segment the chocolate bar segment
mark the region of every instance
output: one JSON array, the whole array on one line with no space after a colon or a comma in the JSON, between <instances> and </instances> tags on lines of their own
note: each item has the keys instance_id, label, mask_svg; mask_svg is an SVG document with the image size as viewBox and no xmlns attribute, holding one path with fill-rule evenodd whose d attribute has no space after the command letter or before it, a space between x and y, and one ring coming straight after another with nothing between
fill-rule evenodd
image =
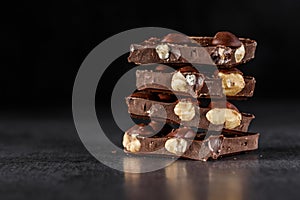
<instances>
[{"instance_id":1,"label":"chocolate bar segment","mask_svg":"<svg viewBox=\"0 0 300 200\"><path fill-rule=\"evenodd\" d=\"M222 128L240 131L247 132L249 126L251 122L254 117L254 115L246 113L239 113L236 109L230 108L204 108L199 106L199 102L194 100L188 99L182 99L178 100L174 95L149 93L146 90L141 92L137 92L126 98L126 102L128 106L128 111L133 118L147 119L151 118L161 122L165 122L173 124L180 124L184 126L202 128L200 129L221 130Z\"/></svg>"},{"instance_id":2,"label":"chocolate bar segment","mask_svg":"<svg viewBox=\"0 0 300 200\"><path fill-rule=\"evenodd\" d=\"M235 131L227 132L224 131L220 134L216 135L212 135L205 137L205 135L201 138L198 137L192 138L175 137L170 133L163 137L147 137L140 135L138 129L140 129L139 125L136 125L124 133L123 140L123 144L125 152L136 154L155 155L160 155L180 157L196 160L206 161L210 158L217 159L222 156L240 153L245 151L249 151L254 150L258 148L259 133L244 133ZM185 127L184 133L192 129L190 129ZM184 128L180 128L176 131L180 132Z\"/></svg>"},{"instance_id":3,"label":"chocolate bar segment","mask_svg":"<svg viewBox=\"0 0 300 200\"><path fill-rule=\"evenodd\" d=\"M176 71L167 73L158 71L148 70L136 70L136 86L138 90L142 90L146 89L154 91L165 90L165 92L174 93L175 95L186 96L191 96L195 98L212 98L223 97L225 93L229 99L233 96L233 99L246 98L252 97L254 92L255 85L255 81L254 77L247 76L243 76L238 73L234 72L230 72L223 71L218 73L222 74L221 78L217 77L210 77L204 74L197 72L190 72L192 71L184 72ZM234 81L235 81L241 84L236 84Z\"/></svg>"},{"instance_id":4,"label":"chocolate bar segment","mask_svg":"<svg viewBox=\"0 0 300 200\"><path fill-rule=\"evenodd\" d=\"M213 43L215 37L188 37L191 42L183 43L179 41L173 40L167 40L153 37L139 44L132 44L130 47L130 54L127 61L137 64L149 64L153 63L172 64L195 64L212 65L216 65L221 68L230 68L247 62L254 58L257 44L256 41L250 39L244 38L238 38L241 43L240 48L233 45L228 44L228 46Z\"/></svg>"}]
</instances>

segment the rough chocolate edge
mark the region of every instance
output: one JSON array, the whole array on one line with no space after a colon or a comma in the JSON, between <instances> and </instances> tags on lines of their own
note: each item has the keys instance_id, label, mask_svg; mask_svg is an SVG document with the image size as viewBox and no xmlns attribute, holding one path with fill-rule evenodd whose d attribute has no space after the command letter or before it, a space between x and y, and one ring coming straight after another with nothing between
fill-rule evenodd
<instances>
[{"instance_id":1,"label":"rough chocolate edge","mask_svg":"<svg viewBox=\"0 0 300 200\"><path fill-rule=\"evenodd\" d=\"M169 58L164 60L159 58L157 54L155 49L156 45L160 44L159 40L151 44L149 44L146 42L139 44L132 44L130 48L130 54L128 58L128 62L132 62L139 65L142 64L150 64L154 63L169 64L185 64L183 63L195 64L214 65L215 63L211 60L210 56L216 46L209 46L213 37L189 37L197 42L202 46L191 46L183 45L179 44L167 43L171 48L171 50ZM238 64L235 60L234 55L236 49L232 48L233 52L230 60L228 63L221 65L216 65L220 68L229 68L246 63L254 58L257 44L256 41L246 38L239 38L243 44L245 48L245 53L244 57Z\"/></svg>"},{"instance_id":2,"label":"rough chocolate edge","mask_svg":"<svg viewBox=\"0 0 300 200\"><path fill-rule=\"evenodd\" d=\"M222 86L221 79L217 78L205 78L205 82L203 87L199 90L191 92L192 93L174 91L171 87L171 83L172 77L174 73L167 73L157 72L146 70L136 70L136 86L138 90L147 90L145 89L151 90L157 92L160 90L164 90L164 92L168 93L172 93L176 95L183 96L191 96L195 98L220 98L224 96ZM237 94L233 96L227 96L228 99L239 99L244 100L243 99L252 97L254 92L256 82L254 77L247 76L243 76L245 83L245 87Z\"/></svg>"},{"instance_id":3,"label":"rough chocolate edge","mask_svg":"<svg viewBox=\"0 0 300 200\"><path fill-rule=\"evenodd\" d=\"M133 97L127 97L126 102L128 106L128 113L130 113L131 117L141 119L150 119L149 111L153 105L158 105L158 107L162 107L165 109L161 112L166 112L167 114L166 119L159 117L164 115L160 113L160 109L156 113L151 116L151 118L161 122L165 122L172 124L180 124L185 126L194 127L196 123L199 126L195 128L207 129L209 128L215 130L221 130L223 127L223 125L213 125L207 120L205 114L211 109L207 108L201 108L195 104L195 109L199 109L194 118L190 121L181 121L178 116L174 112L174 108L178 102L169 103L161 102ZM238 131L247 132L251 121L256 117L252 114L246 113L241 113L242 117L241 124L233 129ZM200 116L196 116L199 114L200 112ZM195 121L199 119L199 122Z\"/></svg>"},{"instance_id":4,"label":"rough chocolate edge","mask_svg":"<svg viewBox=\"0 0 300 200\"><path fill-rule=\"evenodd\" d=\"M222 134L217 136L211 136L204 140L191 140L185 139L188 143L188 148L183 154L179 155L174 154L166 150L165 145L166 141L171 137L163 137L159 138L155 137L150 137L150 138L139 136L135 136L139 141L141 145L139 151L134 153L130 152L125 148L125 152L134 154L149 155L162 155L176 157L181 157L196 160L206 161L210 158L214 159L218 159L220 157L258 149L259 133L248 133L248 135L239 136L233 137L226 137ZM211 149L208 144L211 143L216 140L220 142L218 145Z\"/></svg>"}]
</instances>

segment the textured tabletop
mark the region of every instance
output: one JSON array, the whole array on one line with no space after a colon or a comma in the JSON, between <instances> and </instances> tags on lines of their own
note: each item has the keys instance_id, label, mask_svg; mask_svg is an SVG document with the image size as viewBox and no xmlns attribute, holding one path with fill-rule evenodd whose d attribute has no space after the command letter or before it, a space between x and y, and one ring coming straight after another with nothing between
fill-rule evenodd
<instances>
[{"instance_id":1,"label":"textured tabletop","mask_svg":"<svg viewBox=\"0 0 300 200\"><path fill-rule=\"evenodd\" d=\"M141 174L132 174L120 172L109 168L99 162L89 154L81 142L76 132L72 119L72 114L70 110L58 109L51 112L35 112L17 111L1 114L0 121L0 199L117 199L146 199L150 198L169 199L278 199L299 199L300 195L300 122L300 104L295 101L273 103L258 100L256 101L244 102L239 106L240 110L246 109L255 114L256 118L251 125L250 130L261 133L259 145L259 150L239 155L222 158L221 160L205 162L186 160L178 160L166 168L153 172ZM129 156L122 161L125 167L132 162L138 165L138 158ZM286 108L287 103L295 106ZM121 135L116 135L115 138L121 139Z\"/></svg>"}]
</instances>

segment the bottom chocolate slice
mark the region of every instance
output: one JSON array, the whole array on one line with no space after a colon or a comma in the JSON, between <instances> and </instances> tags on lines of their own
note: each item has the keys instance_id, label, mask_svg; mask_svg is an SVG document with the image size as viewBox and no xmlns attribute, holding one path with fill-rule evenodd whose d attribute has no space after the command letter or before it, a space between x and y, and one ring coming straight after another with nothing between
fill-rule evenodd
<instances>
[{"instance_id":1,"label":"bottom chocolate slice","mask_svg":"<svg viewBox=\"0 0 300 200\"><path fill-rule=\"evenodd\" d=\"M161 155L181 157L196 160L207 161L209 158L216 159L222 156L234 154L257 149L258 145L259 133L247 133L236 131L224 131L220 134L206 136L202 133L191 134L193 130L185 127L174 130L167 133L159 133L160 137L155 136L156 133L149 134L149 127L147 130L147 135L154 135L151 137L145 137L144 130L146 130L139 125L135 125L135 126L126 131L123 138L123 144L125 152L137 154Z\"/></svg>"}]
</instances>

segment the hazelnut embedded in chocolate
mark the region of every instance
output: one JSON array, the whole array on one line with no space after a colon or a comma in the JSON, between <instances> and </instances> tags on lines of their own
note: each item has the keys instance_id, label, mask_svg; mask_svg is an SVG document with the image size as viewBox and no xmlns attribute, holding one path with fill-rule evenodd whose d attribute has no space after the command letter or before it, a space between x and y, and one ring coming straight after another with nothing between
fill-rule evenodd
<instances>
[{"instance_id":1,"label":"hazelnut embedded in chocolate","mask_svg":"<svg viewBox=\"0 0 300 200\"><path fill-rule=\"evenodd\" d=\"M157 45L155 49L157 54L158 55L160 59L164 60L169 58L170 52L170 47L166 44L160 44L158 45Z\"/></svg>"},{"instance_id":2,"label":"hazelnut embedded in chocolate","mask_svg":"<svg viewBox=\"0 0 300 200\"><path fill-rule=\"evenodd\" d=\"M125 149L130 152L138 152L140 150L141 146L141 145L140 141L136 138L137 136L137 134L130 134L130 135L126 132L123 137L123 139L122 143Z\"/></svg>"},{"instance_id":3,"label":"hazelnut embedded in chocolate","mask_svg":"<svg viewBox=\"0 0 300 200\"><path fill-rule=\"evenodd\" d=\"M187 36L183 34L177 33L171 33L167 35L162 39L161 43L162 42L171 43L183 44L182 43L186 44L188 43L192 43L193 40L191 39Z\"/></svg>"},{"instance_id":4,"label":"hazelnut embedded in chocolate","mask_svg":"<svg viewBox=\"0 0 300 200\"><path fill-rule=\"evenodd\" d=\"M207 119L210 123L218 125L223 124L226 129L233 129L240 125L241 124L242 116L238 111L232 109L226 108L213 108L206 113L206 117Z\"/></svg>"},{"instance_id":5,"label":"hazelnut embedded in chocolate","mask_svg":"<svg viewBox=\"0 0 300 200\"><path fill-rule=\"evenodd\" d=\"M188 85L192 86L196 84L196 76L193 74L187 74L186 77L186 81L188 84Z\"/></svg>"},{"instance_id":6,"label":"hazelnut embedded in chocolate","mask_svg":"<svg viewBox=\"0 0 300 200\"><path fill-rule=\"evenodd\" d=\"M174 108L174 113L183 121L191 121L194 117L196 113L195 108L192 102L188 100L182 100L178 102Z\"/></svg>"},{"instance_id":7,"label":"hazelnut embedded in chocolate","mask_svg":"<svg viewBox=\"0 0 300 200\"><path fill-rule=\"evenodd\" d=\"M188 145L187 141L181 138L170 138L172 139L168 139L165 143L165 149L171 153L178 155L180 155L184 153L187 149Z\"/></svg>"},{"instance_id":8,"label":"hazelnut embedded in chocolate","mask_svg":"<svg viewBox=\"0 0 300 200\"><path fill-rule=\"evenodd\" d=\"M176 91L184 92L188 92L188 87L187 85L185 76L180 72L179 71L173 74L175 75L172 76L171 83L171 88Z\"/></svg>"},{"instance_id":9,"label":"hazelnut embedded in chocolate","mask_svg":"<svg viewBox=\"0 0 300 200\"><path fill-rule=\"evenodd\" d=\"M242 42L233 34L229 32L225 31L221 32L218 32L214 37L212 41L212 45L224 45L224 46L237 48L241 46L242 44Z\"/></svg>"},{"instance_id":10,"label":"hazelnut embedded in chocolate","mask_svg":"<svg viewBox=\"0 0 300 200\"><path fill-rule=\"evenodd\" d=\"M222 83L223 93L228 96L233 96L237 94L241 91L242 91L245 86L245 82L243 76L239 73L227 73L219 72L218 75L222 80Z\"/></svg>"},{"instance_id":11,"label":"hazelnut embedded in chocolate","mask_svg":"<svg viewBox=\"0 0 300 200\"><path fill-rule=\"evenodd\" d=\"M223 45L219 45L215 47L211 54L211 57L215 64L219 65L223 65L229 63L231 59L232 52L233 52L231 48Z\"/></svg>"}]
</instances>

